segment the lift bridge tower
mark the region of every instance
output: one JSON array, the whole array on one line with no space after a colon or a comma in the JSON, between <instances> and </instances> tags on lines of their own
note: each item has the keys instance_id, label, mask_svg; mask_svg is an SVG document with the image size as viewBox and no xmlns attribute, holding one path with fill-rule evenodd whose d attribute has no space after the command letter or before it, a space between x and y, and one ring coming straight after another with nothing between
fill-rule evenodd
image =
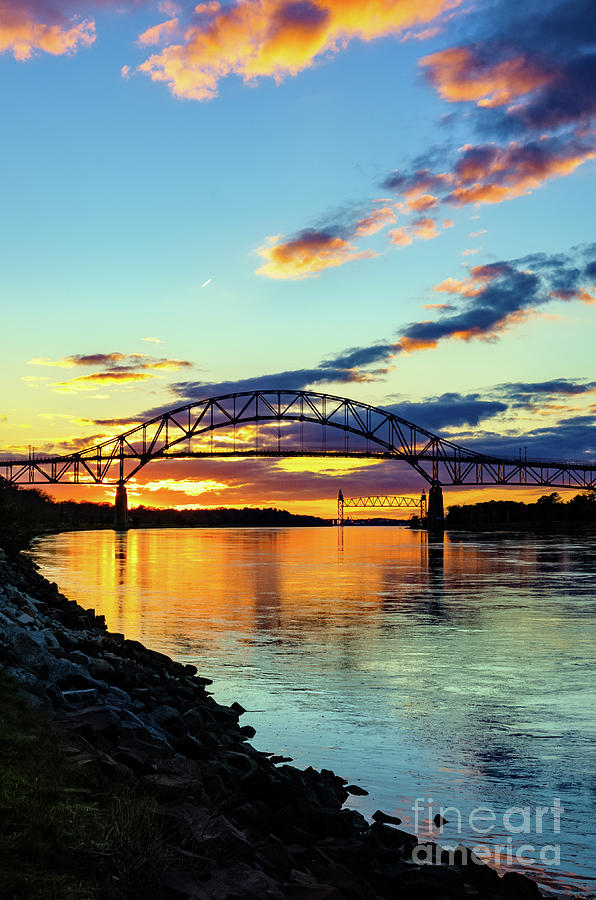
<instances>
[{"instance_id":1,"label":"lift bridge tower","mask_svg":"<svg viewBox=\"0 0 596 900\"><path fill-rule=\"evenodd\" d=\"M393 495L378 495L351 497L344 497L341 488L338 493L338 507L337 524L343 528L345 517L345 509L362 509L375 508L416 510L422 524L427 524L429 517L427 513L427 497L424 490L420 497L413 497ZM440 515L433 516L433 526L438 528L443 518L442 497L441 495Z\"/></svg>"}]
</instances>

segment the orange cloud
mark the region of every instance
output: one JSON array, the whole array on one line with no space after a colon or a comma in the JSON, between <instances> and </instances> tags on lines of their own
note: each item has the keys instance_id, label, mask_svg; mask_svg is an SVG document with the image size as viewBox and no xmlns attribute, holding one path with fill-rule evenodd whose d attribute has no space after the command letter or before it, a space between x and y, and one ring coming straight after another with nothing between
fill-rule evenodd
<instances>
[{"instance_id":1,"label":"orange cloud","mask_svg":"<svg viewBox=\"0 0 596 900\"><path fill-rule=\"evenodd\" d=\"M45 358L35 358L30 360L28 364L64 368L69 368L79 366L101 366L115 372L126 372L140 369L144 370L149 369L178 370L182 368L189 368L193 366L192 362L185 360L162 358L157 358L144 354L136 353L126 354L119 352L112 352L108 353L97 353L82 355L76 355L56 360Z\"/></svg>"},{"instance_id":2,"label":"orange cloud","mask_svg":"<svg viewBox=\"0 0 596 900\"><path fill-rule=\"evenodd\" d=\"M407 353L428 349L435 349L438 345L438 339L430 338L412 338L405 336L400 339L400 346L401 350Z\"/></svg>"},{"instance_id":3,"label":"orange cloud","mask_svg":"<svg viewBox=\"0 0 596 900\"><path fill-rule=\"evenodd\" d=\"M591 293L585 289L581 289L576 291L572 290L565 291L563 290L554 290L549 292L550 296L556 299L560 299L565 301L578 300L587 304L592 304L596 303L596 297Z\"/></svg>"},{"instance_id":4,"label":"orange cloud","mask_svg":"<svg viewBox=\"0 0 596 900\"><path fill-rule=\"evenodd\" d=\"M485 63L467 47L452 47L425 57L420 60L420 65L426 68L428 77L442 98L450 102L476 101L479 106L494 107L503 105L546 84L550 79L550 75L539 67L536 62L527 59L521 55L496 63Z\"/></svg>"},{"instance_id":5,"label":"orange cloud","mask_svg":"<svg viewBox=\"0 0 596 900\"><path fill-rule=\"evenodd\" d=\"M420 218L411 223L411 228L416 236L426 240L434 238L438 235L437 226L436 222L432 219L428 218Z\"/></svg>"},{"instance_id":6,"label":"orange cloud","mask_svg":"<svg viewBox=\"0 0 596 900\"><path fill-rule=\"evenodd\" d=\"M482 325L478 325L451 331L443 337L468 342L475 340L480 340L491 343L498 339L499 335L514 325L519 325L531 318L539 316L539 312L529 309L519 309L506 315L488 329ZM403 336L400 340L400 348L407 353L436 348L441 338L427 337L423 338ZM423 325L432 325L432 322L424 322Z\"/></svg>"},{"instance_id":7,"label":"orange cloud","mask_svg":"<svg viewBox=\"0 0 596 900\"><path fill-rule=\"evenodd\" d=\"M578 294L578 299L587 304L596 304L596 296L586 290L581 290Z\"/></svg>"},{"instance_id":8,"label":"orange cloud","mask_svg":"<svg viewBox=\"0 0 596 900\"><path fill-rule=\"evenodd\" d=\"M93 390L98 386L107 384L136 382L141 381L155 377L155 376L149 373L137 372L128 372L109 371L80 376L65 382L60 382L54 383L53 387L58 391L62 393L68 393L80 390Z\"/></svg>"},{"instance_id":9,"label":"orange cloud","mask_svg":"<svg viewBox=\"0 0 596 900\"><path fill-rule=\"evenodd\" d=\"M353 39L369 41L385 36L400 34L410 27L430 23L447 10L457 6L461 0L403 0L399 4L388 0L322 0L316 3L289 3L285 0L241 0L233 5L198 4L195 18L186 31L183 43L173 44L146 60L138 68L153 80L165 82L176 97L199 100L209 100L216 96L219 80L231 74L236 74L248 82L263 76L280 80L310 67L323 55L335 54Z\"/></svg>"},{"instance_id":10,"label":"orange cloud","mask_svg":"<svg viewBox=\"0 0 596 900\"><path fill-rule=\"evenodd\" d=\"M37 12L34 5L28 7L24 4L20 5L4 0L0 0L0 53L10 51L16 60L25 61L31 58L36 51L42 51L54 55L74 53L82 46L90 46L96 39L95 24L92 20L47 23L43 21L43 7Z\"/></svg>"},{"instance_id":11,"label":"orange cloud","mask_svg":"<svg viewBox=\"0 0 596 900\"><path fill-rule=\"evenodd\" d=\"M424 193L405 201L407 205L412 211L422 212L436 206L438 198L431 194Z\"/></svg>"},{"instance_id":12,"label":"orange cloud","mask_svg":"<svg viewBox=\"0 0 596 900\"><path fill-rule=\"evenodd\" d=\"M365 236L372 235L380 231L387 225L396 221L395 213L391 207L386 206L381 208L373 210L369 215L361 219L357 224L355 231L355 235L360 236Z\"/></svg>"},{"instance_id":13,"label":"orange cloud","mask_svg":"<svg viewBox=\"0 0 596 900\"><path fill-rule=\"evenodd\" d=\"M407 226L394 229L389 232L389 237L391 242L399 246L410 245L415 237L427 240L437 237L439 233L436 222L430 218L423 217L414 220ZM444 220L443 227L450 227L453 223L449 220Z\"/></svg>"},{"instance_id":14,"label":"orange cloud","mask_svg":"<svg viewBox=\"0 0 596 900\"><path fill-rule=\"evenodd\" d=\"M435 292L452 294L467 297L474 297L483 292L489 283L504 274L504 270L496 265L490 265L488 266L476 266L471 269L470 277L466 279L456 279L449 277L433 287Z\"/></svg>"},{"instance_id":15,"label":"orange cloud","mask_svg":"<svg viewBox=\"0 0 596 900\"><path fill-rule=\"evenodd\" d=\"M179 25L179 19L176 17L149 28L139 36L138 43L142 46L156 45L167 41L178 31Z\"/></svg>"},{"instance_id":16,"label":"orange cloud","mask_svg":"<svg viewBox=\"0 0 596 900\"><path fill-rule=\"evenodd\" d=\"M463 147L464 154L456 164L453 179L456 186L446 199L459 206L474 203L496 203L525 194L553 178L570 174L587 160L596 158L596 152L592 145L583 144L573 140L559 143L547 139L531 144L511 143L505 147L490 145L483 147Z\"/></svg>"},{"instance_id":17,"label":"orange cloud","mask_svg":"<svg viewBox=\"0 0 596 900\"><path fill-rule=\"evenodd\" d=\"M389 232L389 237L391 242L399 246L404 246L412 243L412 236L405 227L404 227L394 229Z\"/></svg>"},{"instance_id":18,"label":"orange cloud","mask_svg":"<svg viewBox=\"0 0 596 900\"><path fill-rule=\"evenodd\" d=\"M369 250L360 251L345 239L331 233L311 229L286 242L275 243L276 239L270 239L270 245L261 247L257 252L267 261L256 272L276 279L298 279L314 275L328 268L342 265L347 262L379 255Z\"/></svg>"}]
</instances>

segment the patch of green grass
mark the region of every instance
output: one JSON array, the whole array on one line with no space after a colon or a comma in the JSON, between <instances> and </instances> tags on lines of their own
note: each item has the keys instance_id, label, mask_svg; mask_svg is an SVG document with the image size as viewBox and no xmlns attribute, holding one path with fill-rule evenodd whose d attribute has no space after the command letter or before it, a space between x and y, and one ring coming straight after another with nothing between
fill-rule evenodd
<instances>
[{"instance_id":1,"label":"patch of green grass","mask_svg":"<svg viewBox=\"0 0 596 900\"><path fill-rule=\"evenodd\" d=\"M164 859L164 848L152 798L143 792L109 782L94 769L80 771L69 762L62 746L64 740L45 711L33 707L17 686L0 672L0 899L5 900L93 900L155 897L160 865Z\"/></svg>"}]
</instances>

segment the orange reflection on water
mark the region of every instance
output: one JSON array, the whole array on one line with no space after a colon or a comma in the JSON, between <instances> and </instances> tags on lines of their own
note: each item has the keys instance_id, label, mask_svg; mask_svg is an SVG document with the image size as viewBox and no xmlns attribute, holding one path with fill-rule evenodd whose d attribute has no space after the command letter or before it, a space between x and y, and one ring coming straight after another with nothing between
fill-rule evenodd
<instances>
[{"instance_id":1,"label":"orange reflection on water","mask_svg":"<svg viewBox=\"0 0 596 900\"><path fill-rule=\"evenodd\" d=\"M532 547L517 548L514 570L506 554L493 554L477 543L441 535L430 539L426 532L400 528L348 528L242 529L148 529L117 533L109 530L59 535L47 546L52 558L47 561L55 575L60 572L64 589L86 607L91 602L85 585L101 585L100 595L92 598L98 613L105 614L109 627L137 639L149 639L163 647L179 641L203 641L207 630L225 628L247 633L267 630L297 633L303 628L336 638L335 621L339 612L351 619L373 620L389 605L417 606L424 598L430 612L447 619L454 613L452 591L458 591L460 602L465 603L465 591L476 592L483 583L505 581L509 588L521 589L538 575L536 553ZM444 580L449 581L449 601L444 604ZM523 611L516 618L516 628L525 627ZM470 609L470 616L477 616L479 611Z\"/></svg>"}]
</instances>

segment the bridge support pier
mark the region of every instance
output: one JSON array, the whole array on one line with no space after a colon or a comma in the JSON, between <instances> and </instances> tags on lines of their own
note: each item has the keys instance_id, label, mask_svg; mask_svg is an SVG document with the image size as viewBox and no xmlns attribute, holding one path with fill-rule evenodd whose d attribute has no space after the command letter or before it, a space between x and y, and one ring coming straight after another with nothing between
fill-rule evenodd
<instances>
[{"instance_id":1,"label":"bridge support pier","mask_svg":"<svg viewBox=\"0 0 596 900\"><path fill-rule=\"evenodd\" d=\"M127 492L124 482L119 482L116 491L114 511L114 529L117 531L123 531L129 529L127 497Z\"/></svg>"},{"instance_id":2,"label":"bridge support pier","mask_svg":"<svg viewBox=\"0 0 596 900\"><path fill-rule=\"evenodd\" d=\"M428 497L428 508L426 520L426 526L428 531L441 531L445 529L444 518L443 494L441 485L437 483L433 483L429 488Z\"/></svg>"}]
</instances>

